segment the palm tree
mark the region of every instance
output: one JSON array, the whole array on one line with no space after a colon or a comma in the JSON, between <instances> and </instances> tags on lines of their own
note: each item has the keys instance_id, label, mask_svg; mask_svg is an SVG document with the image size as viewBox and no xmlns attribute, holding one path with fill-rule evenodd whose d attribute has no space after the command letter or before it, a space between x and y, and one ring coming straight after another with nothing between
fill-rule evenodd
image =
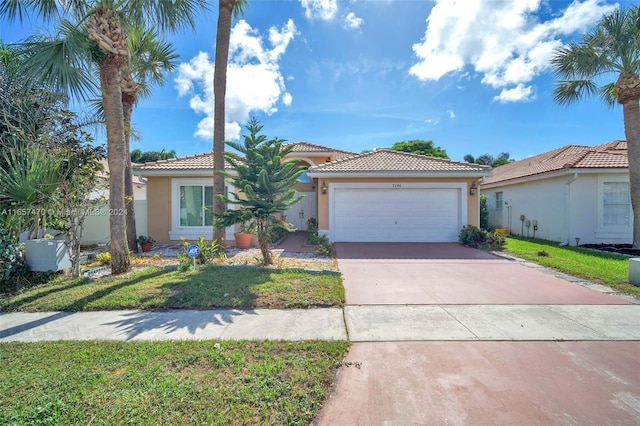
<instances>
[{"instance_id":1,"label":"palm tree","mask_svg":"<svg viewBox=\"0 0 640 426\"><path fill-rule=\"evenodd\" d=\"M86 63L98 62L100 85L107 137L107 158L110 171L109 185L110 221L110 248L112 273L117 274L127 271L130 265L126 234L125 195L124 185L125 167L128 150L126 145L121 86L122 73L129 63L130 53L127 43L126 27L134 23L143 26L147 24L163 30L173 31L186 25L193 27L197 10L207 9L207 0L193 0L174 2L143 0L132 2L114 2L110 0L80 0L57 2L46 0L33 0L26 2L19 0L4 0L0 6L0 17L22 20L31 8L42 21L59 23L76 36L66 41L54 40L48 44L36 45L31 57L33 71L39 72L52 87L81 91L79 84L84 79L91 80L86 71ZM70 67L68 61L62 61L69 55L74 56L79 67ZM66 21L63 17L72 17L75 22Z\"/></svg>"},{"instance_id":2,"label":"palm tree","mask_svg":"<svg viewBox=\"0 0 640 426\"><path fill-rule=\"evenodd\" d=\"M213 182L214 204L214 216L221 216L226 211L226 205L223 199L225 186L224 172L225 128L225 104L229 47L232 17L241 15L248 0L219 0L219 12L217 24L214 81L214 126L213 149L213 167L214 171ZM225 245L225 229L213 227L214 238L223 248Z\"/></svg>"},{"instance_id":3,"label":"palm tree","mask_svg":"<svg viewBox=\"0 0 640 426\"><path fill-rule=\"evenodd\" d=\"M122 74L121 90L125 129L126 148L125 181L124 185L125 195L126 223L127 242L129 250L137 253L137 242L131 160L130 151L131 129L131 120L133 109L140 97L150 96L152 84L164 85L164 72L172 72L175 68L175 60L178 56L175 52L171 43L160 39L158 33L154 30L149 30L139 27L135 27L128 30L128 37L127 41L131 55L131 61Z\"/></svg>"},{"instance_id":4,"label":"palm tree","mask_svg":"<svg viewBox=\"0 0 640 426\"><path fill-rule=\"evenodd\" d=\"M554 100L560 104L571 104L585 96L598 95L608 106L613 106L617 103L622 104L625 134L627 143L630 183L630 197L634 214L633 247L640 249L640 59L640 5L625 9L619 9L602 19L592 31L584 35L579 42L570 43L556 50L551 63L559 79L554 92ZM616 77L615 81L600 85L600 80Z\"/></svg>"}]
</instances>

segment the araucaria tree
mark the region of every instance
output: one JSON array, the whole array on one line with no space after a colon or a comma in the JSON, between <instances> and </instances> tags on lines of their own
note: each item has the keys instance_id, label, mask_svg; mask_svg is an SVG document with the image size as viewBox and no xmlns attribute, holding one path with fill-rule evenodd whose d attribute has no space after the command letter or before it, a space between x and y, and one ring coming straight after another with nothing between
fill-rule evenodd
<instances>
[{"instance_id":1,"label":"araucaria tree","mask_svg":"<svg viewBox=\"0 0 640 426\"><path fill-rule=\"evenodd\" d=\"M30 57L33 65L31 69L42 76L56 90L68 90L74 81L79 84L87 80L86 69L75 69L67 60L71 56L88 58L84 63L92 61L98 64L107 139L107 156L110 173L109 183L110 223L110 247L112 274L127 272L130 266L130 260L126 232L124 175L128 156L126 141L121 86L122 75L130 61L130 52L127 43L127 28L136 25L143 27L154 26L161 31L178 29L184 26L194 26L196 12L207 8L207 0L194 0L173 2L146 0L115 2L111 0L76 0L72 1L30 0L4 0L0 5L0 17L7 17L11 20L31 16L29 8L43 21L66 27L76 37L65 41L49 40L45 43L37 43ZM72 22L64 18L72 18Z\"/></svg>"},{"instance_id":2,"label":"araucaria tree","mask_svg":"<svg viewBox=\"0 0 640 426\"><path fill-rule=\"evenodd\" d=\"M556 50L552 63L559 80L554 91L554 100L560 104L570 104L586 96L597 95L609 106L613 106L617 103L622 104L625 134L627 143L630 183L630 197L634 216L633 237L633 248L640 248L640 56L640 6L634 6L630 8L617 10L602 19L592 31L584 35L579 42L571 43ZM609 81L604 84L598 84L602 81Z\"/></svg>"},{"instance_id":3,"label":"araucaria tree","mask_svg":"<svg viewBox=\"0 0 640 426\"><path fill-rule=\"evenodd\" d=\"M293 161L281 161L294 147L282 145L285 141L277 138L271 139L259 134L263 127L254 117L246 127L250 135L245 135L243 143L227 142L228 146L239 152L225 151L225 158L234 169L234 173L225 173L226 178L242 193L238 195L231 193L230 197L222 196L223 202L235 204L236 209L226 211L223 215L216 217L216 228L223 229L228 226L244 222L252 222L256 227L264 264L273 264L273 259L270 250L270 230L275 226L291 227L281 221L278 214L287 210L301 198L294 188L304 170Z\"/></svg>"}]
</instances>

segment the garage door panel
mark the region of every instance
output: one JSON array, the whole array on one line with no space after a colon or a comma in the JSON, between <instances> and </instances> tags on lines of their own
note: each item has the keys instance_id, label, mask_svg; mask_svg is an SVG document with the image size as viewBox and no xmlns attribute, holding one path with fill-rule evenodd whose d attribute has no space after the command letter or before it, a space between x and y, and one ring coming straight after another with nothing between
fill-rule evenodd
<instances>
[{"instance_id":1,"label":"garage door panel","mask_svg":"<svg viewBox=\"0 0 640 426\"><path fill-rule=\"evenodd\" d=\"M338 188L334 194L334 240L340 241L384 242L388 241L407 242L433 242L456 241L460 227L460 188L450 188L372 189Z\"/></svg>"}]
</instances>

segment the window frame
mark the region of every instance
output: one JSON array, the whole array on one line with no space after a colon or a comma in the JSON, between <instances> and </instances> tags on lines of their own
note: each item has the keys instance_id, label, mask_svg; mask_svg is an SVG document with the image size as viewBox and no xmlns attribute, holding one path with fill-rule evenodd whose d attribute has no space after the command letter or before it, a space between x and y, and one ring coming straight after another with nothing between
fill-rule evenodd
<instances>
[{"instance_id":1,"label":"window frame","mask_svg":"<svg viewBox=\"0 0 640 426\"><path fill-rule=\"evenodd\" d=\"M605 185L613 183L625 183L630 186L628 175L625 176L607 175L598 177L597 196L597 232L603 235L626 234L632 232L633 222L633 211L630 202L630 187L629 190L629 213L627 223L622 225L605 225L604 221L605 211Z\"/></svg>"},{"instance_id":2,"label":"window frame","mask_svg":"<svg viewBox=\"0 0 640 426\"><path fill-rule=\"evenodd\" d=\"M503 210L504 204L504 192L502 191L496 191L495 194L495 210Z\"/></svg>"},{"instance_id":3,"label":"window frame","mask_svg":"<svg viewBox=\"0 0 640 426\"><path fill-rule=\"evenodd\" d=\"M181 225L181 216L180 195L181 187L198 186L202 187L202 197L203 205L205 202L205 187L213 187L213 177L201 178L171 178L171 219L169 234L170 240L179 240L183 237L191 240L200 238L203 234L209 240L213 238L213 225L204 225L206 218L206 212L203 212L202 217L203 225L197 226ZM235 226L226 227L226 239L233 239L233 234L235 230ZM227 183L225 189L227 193L234 190L233 186ZM227 208L233 208L233 204L229 204Z\"/></svg>"}]
</instances>

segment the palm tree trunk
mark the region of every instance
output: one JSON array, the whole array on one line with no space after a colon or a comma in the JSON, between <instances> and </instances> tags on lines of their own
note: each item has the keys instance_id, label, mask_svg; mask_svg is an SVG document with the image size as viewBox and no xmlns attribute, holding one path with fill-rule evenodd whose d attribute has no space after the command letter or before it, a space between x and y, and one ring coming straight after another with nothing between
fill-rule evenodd
<instances>
[{"instance_id":1,"label":"palm tree trunk","mask_svg":"<svg viewBox=\"0 0 640 426\"><path fill-rule=\"evenodd\" d=\"M134 253L138 252L137 236L136 229L134 196L134 192L132 178L132 168L130 156L131 119L135 98L132 94L123 91L122 96L124 123L126 156L125 161L124 191L125 199L126 225L127 244L130 251Z\"/></svg>"},{"instance_id":2,"label":"palm tree trunk","mask_svg":"<svg viewBox=\"0 0 640 426\"><path fill-rule=\"evenodd\" d=\"M121 72L127 64L129 54L126 42L126 34L121 27L114 11L107 8L100 8L87 21L87 33L104 55L99 64L102 102L104 112L107 137L107 157L109 169L110 244L111 266L112 274L118 274L128 271L130 267L130 260L126 237L125 201L124 190L125 157L127 153L125 142L124 121L122 104L121 79Z\"/></svg>"},{"instance_id":3,"label":"palm tree trunk","mask_svg":"<svg viewBox=\"0 0 640 426\"><path fill-rule=\"evenodd\" d=\"M231 25L233 9L236 0L219 0L219 14L217 23L216 48L214 78L214 114L213 167L214 171L213 182L214 204L214 216L221 216L227 208L221 196L224 195L225 184L224 177L221 173L224 171L225 129L225 106L227 71ZM214 237L224 249L225 245L225 235L226 231L223 227L219 229L214 227Z\"/></svg>"},{"instance_id":4,"label":"palm tree trunk","mask_svg":"<svg viewBox=\"0 0 640 426\"><path fill-rule=\"evenodd\" d=\"M633 248L640 248L640 171L638 167L640 164L640 114L639 99L627 99L623 104L623 110L625 134L628 150L629 175L630 179L630 195L633 212Z\"/></svg>"},{"instance_id":5,"label":"palm tree trunk","mask_svg":"<svg viewBox=\"0 0 640 426\"><path fill-rule=\"evenodd\" d=\"M120 56L109 53L99 65L101 82L102 98L106 126L109 174L110 239L110 247L112 274L119 274L127 271L130 266L130 260L126 237L125 200L124 190L125 164L124 158L127 153L125 142L121 91L120 86L120 67L118 63L122 61Z\"/></svg>"}]
</instances>

